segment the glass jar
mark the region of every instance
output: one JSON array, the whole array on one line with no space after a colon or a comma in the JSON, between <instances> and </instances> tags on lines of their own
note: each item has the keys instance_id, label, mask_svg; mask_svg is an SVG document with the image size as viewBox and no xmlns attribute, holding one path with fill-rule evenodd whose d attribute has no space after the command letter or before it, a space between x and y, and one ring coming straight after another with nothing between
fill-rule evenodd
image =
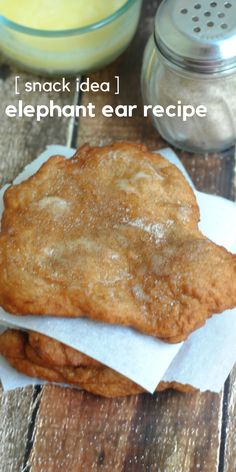
<instances>
[{"instance_id":1,"label":"glass jar","mask_svg":"<svg viewBox=\"0 0 236 472\"><path fill-rule=\"evenodd\" d=\"M140 15L142 0L126 0L120 8L105 18L86 26L80 26L70 29L37 29L25 26L24 24L17 23L0 14L0 52L19 66L34 73L41 73L49 75L75 75L97 70L107 65L117 58L127 47L134 35L136 31ZM70 0L66 5L73 17L73 10L70 11ZM41 12L41 15L47 15L47 12ZM32 1L32 12L34 9L34 5ZM1 0L0 1L0 12L1 10ZM63 17L61 21L63 26ZM56 28L57 23L55 19Z\"/></svg>"},{"instance_id":2,"label":"glass jar","mask_svg":"<svg viewBox=\"0 0 236 472\"><path fill-rule=\"evenodd\" d=\"M219 8L214 10L216 2L211 2L212 8L205 9L201 4L194 1L183 2L177 0L174 9L172 0L167 0L162 3L157 12L155 23L155 32L149 40L145 50L142 71L142 91L145 104L154 106L159 104L164 110L163 116L155 116L150 109L150 114L156 128L163 138L176 147L192 152L223 151L236 143L236 101L235 97L236 85L236 21L226 17L226 12L236 9L231 3L218 1ZM184 121L181 112L184 106L191 105L196 112L199 106L205 107L206 113L195 114ZM170 108L169 117L166 112Z\"/></svg>"}]
</instances>

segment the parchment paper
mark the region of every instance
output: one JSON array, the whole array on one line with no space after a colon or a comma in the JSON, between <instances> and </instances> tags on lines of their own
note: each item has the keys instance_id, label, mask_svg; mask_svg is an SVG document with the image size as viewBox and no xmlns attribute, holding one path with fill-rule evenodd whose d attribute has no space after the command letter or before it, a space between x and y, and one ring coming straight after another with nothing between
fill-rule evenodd
<instances>
[{"instance_id":1,"label":"parchment paper","mask_svg":"<svg viewBox=\"0 0 236 472\"><path fill-rule=\"evenodd\" d=\"M8 314L0 309L0 325L5 326L14 326L24 329L31 329L55 338L100 361L131 379L152 393L161 380L174 380L192 385L203 391L208 390L219 392L236 359L236 309L224 313L209 320L204 327L194 332L185 343L181 344L170 345L152 337L143 335L131 329L94 322L87 319L67 319L43 317L16 317ZM236 252L236 204L222 198L196 192L201 214L201 229L210 239L232 251ZM30 384L41 383L16 372L0 356L0 375L3 385L6 390ZM46 151L28 166L24 170L13 183L18 183L30 176L53 154L61 154L71 158L74 150L59 146L49 146ZM172 150L166 149L160 152L173 163L179 167L193 186L184 168ZM5 187L0 193L0 212L4 209L1 202Z\"/></svg>"}]
</instances>

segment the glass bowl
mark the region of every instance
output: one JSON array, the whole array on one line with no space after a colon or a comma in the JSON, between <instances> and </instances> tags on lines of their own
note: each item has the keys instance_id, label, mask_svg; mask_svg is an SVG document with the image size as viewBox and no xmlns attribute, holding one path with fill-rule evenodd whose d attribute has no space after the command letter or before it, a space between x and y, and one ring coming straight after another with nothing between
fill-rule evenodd
<instances>
[{"instance_id":1,"label":"glass bowl","mask_svg":"<svg viewBox=\"0 0 236 472\"><path fill-rule=\"evenodd\" d=\"M124 5L111 15L95 23L86 26L67 30L44 30L29 28L10 20L3 16L0 16L0 42L1 52L8 58L21 67L36 73L64 75L69 75L82 74L89 71L97 70L115 60L127 47L134 35L136 31L140 15L142 0L127 0Z\"/></svg>"}]
</instances>

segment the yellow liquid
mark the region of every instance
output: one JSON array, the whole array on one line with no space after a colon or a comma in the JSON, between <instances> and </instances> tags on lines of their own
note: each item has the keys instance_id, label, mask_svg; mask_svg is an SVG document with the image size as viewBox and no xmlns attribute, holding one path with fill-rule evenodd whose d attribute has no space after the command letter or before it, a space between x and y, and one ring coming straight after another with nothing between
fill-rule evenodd
<instances>
[{"instance_id":1,"label":"yellow liquid","mask_svg":"<svg viewBox=\"0 0 236 472\"><path fill-rule=\"evenodd\" d=\"M11 27L0 22L0 44L1 52L21 66L36 72L44 72L48 74L76 74L98 69L111 62L123 52L132 38L137 27L142 0L135 0L123 14L118 16L112 21L98 29L90 30L86 33L69 35L66 31L63 36L55 34L52 38L42 34L33 35L27 32L20 32ZM125 4L128 0L0 0L0 14L15 22L30 28L41 30L65 30L77 28L92 24L109 16Z\"/></svg>"},{"instance_id":2,"label":"yellow liquid","mask_svg":"<svg viewBox=\"0 0 236 472\"><path fill-rule=\"evenodd\" d=\"M37 29L50 30L70 29L85 26L96 22L112 14L127 2L127 0L0 0L0 14L15 22L25 26Z\"/></svg>"}]
</instances>

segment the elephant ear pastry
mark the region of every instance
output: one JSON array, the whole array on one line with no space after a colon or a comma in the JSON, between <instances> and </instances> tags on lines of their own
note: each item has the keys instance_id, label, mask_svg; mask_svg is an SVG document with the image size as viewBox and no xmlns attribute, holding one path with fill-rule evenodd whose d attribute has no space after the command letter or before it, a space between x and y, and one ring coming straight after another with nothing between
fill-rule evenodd
<instances>
[{"instance_id":1,"label":"elephant ear pastry","mask_svg":"<svg viewBox=\"0 0 236 472\"><path fill-rule=\"evenodd\" d=\"M5 357L12 367L23 374L52 382L56 382L65 383L69 385L80 387L92 393L107 397L118 397L142 393L144 390L132 381L120 374L74 349L48 337L40 334L29 331L28 333L10 329L0 335L0 354ZM170 388L183 392L188 393L195 391L194 387L174 382L160 382L157 387L156 391L161 391Z\"/></svg>"},{"instance_id":2,"label":"elephant ear pastry","mask_svg":"<svg viewBox=\"0 0 236 472\"><path fill-rule=\"evenodd\" d=\"M86 316L95 320L132 327L144 333L172 342L184 340L191 332L202 325L213 314L236 306L236 257L207 239L198 229L199 211L193 191L179 170L158 154L149 153L144 146L124 143L119 143L100 148L85 146L79 149L70 161L58 155L50 158L36 174L21 184L12 186L5 192L5 206L0 237L0 305L7 311L14 314L48 315L67 317Z\"/></svg>"}]
</instances>

